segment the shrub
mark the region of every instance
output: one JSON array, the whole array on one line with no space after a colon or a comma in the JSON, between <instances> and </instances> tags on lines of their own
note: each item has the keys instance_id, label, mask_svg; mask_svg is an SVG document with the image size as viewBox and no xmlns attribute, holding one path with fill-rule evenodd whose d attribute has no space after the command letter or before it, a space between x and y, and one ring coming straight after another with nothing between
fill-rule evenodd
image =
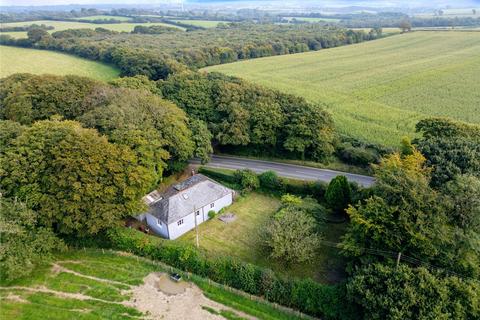
<instances>
[{"instance_id":1,"label":"shrub","mask_svg":"<svg viewBox=\"0 0 480 320\"><path fill-rule=\"evenodd\" d=\"M304 196L311 196L318 200L323 200L327 187L327 185L323 182L319 181L313 182L315 181L304 181L288 179L283 179L283 184L286 192L292 194Z\"/></svg>"},{"instance_id":2,"label":"shrub","mask_svg":"<svg viewBox=\"0 0 480 320\"><path fill-rule=\"evenodd\" d=\"M351 201L351 188L346 177L344 176L338 176L331 180L329 185L325 194L325 199L328 205L338 213L342 213L346 209L348 205Z\"/></svg>"},{"instance_id":3,"label":"shrub","mask_svg":"<svg viewBox=\"0 0 480 320\"><path fill-rule=\"evenodd\" d=\"M299 197L294 195L288 194L286 194L281 197L281 202L283 207L292 206L300 206L302 203L302 199Z\"/></svg>"},{"instance_id":4,"label":"shrub","mask_svg":"<svg viewBox=\"0 0 480 320\"><path fill-rule=\"evenodd\" d=\"M356 165L366 166L372 163L378 163L380 158L379 154L375 151L370 149L365 148L364 146L356 147L348 143L344 143L337 149L337 154L341 160L349 164Z\"/></svg>"},{"instance_id":5,"label":"shrub","mask_svg":"<svg viewBox=\"0 0 480 320\"><path fill-rule=\"evenodd\" d=\"M215 217L216 213L214 210L210 210L208 213L209 220L210 219L211 219Z\"/></svg>"},{"instance_id":6,"label":"shrub","mask_svg":"<svg viewBox=\"0 0 480 320\"><path fill-rule=\"evenodd\" d=\"M266 171L259 175L260 186L265 189L273 191L276 191L283 192L284 190L282 181L274 171Z\"/></svg>"},{"instance_id":7,"label":"shrub","mask_svg":"<svg viewBox=\"0 0 480 320\"><path fill-rule=\"evenodd\" d=\"M250 191L258 189L260 185L260 182L258 177L254 171L248 169L244 169L242 170L238 170L235 172L235 176L237 181L241 186L243 190Z\"/></svg>"},{"instance_id":8,"label":"shrub","mask_svg":"<svg viewBox=\"0 0 480 320\"><path fill-rule=\"evenodd\" d=\"M207 168L205 167L199 167L198 172L207 176L213 179L218 180L222 182L232 183L236 183L237 181L235 176L233 172L232 173L219 171L219 170Z\"/></svg>"}]
</instances>

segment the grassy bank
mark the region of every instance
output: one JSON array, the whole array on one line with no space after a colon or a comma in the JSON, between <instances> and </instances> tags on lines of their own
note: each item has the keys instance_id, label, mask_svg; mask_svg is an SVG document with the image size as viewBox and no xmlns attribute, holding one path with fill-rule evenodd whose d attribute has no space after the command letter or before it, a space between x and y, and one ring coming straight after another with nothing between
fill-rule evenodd
<instances>
[{"instance_id":1,"label":"grassy bank","mask_svg":"<svg viewBox=\"0 0 480 320\"><path fill-rule=\"evenodd\" d=\"M56 256L53 265L46 265L37 269L35 273L28 277L8 282L4 281L0 283L0 318L5 320L18 319L127 319L143 318L147 315L131 306L126 302L132 299L131 289L144 283L144 278L153 272L165 272L170 269L146 259L114 252L90 249L84 250L73 250ZM191 276L190 280L199 286L208 298L222 305L213 305L221 314L225 314L227 319L243 319L242 313L266 320L275 319L287 320L304 319L299 316L279 309L268 303L251 299L231 291L227 287L216 285L200 277ZM198 305L199 310L204 305Z\"/></svg>"}]
</instances>

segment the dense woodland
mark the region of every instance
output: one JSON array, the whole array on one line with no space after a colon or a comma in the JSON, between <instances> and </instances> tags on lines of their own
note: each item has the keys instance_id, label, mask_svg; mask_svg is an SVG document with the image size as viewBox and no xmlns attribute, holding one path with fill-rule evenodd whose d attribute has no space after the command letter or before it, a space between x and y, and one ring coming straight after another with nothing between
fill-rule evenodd
<instances>
[{"instance_id":1,"label":"dense woodland","mask_svg":"<svg viewBox=\"0 0 480 320\"><path fill-rule=\"evenodd\" d=\"M175 73L187 67L195 68L253 58L310 51L356 43L381 37L381 33L346 30L333 27L327 28L317 25L284 26L278 25L244 24L233 25L216 28L214 33L210 30L200 30L189 32L171 32L153 35L147 34L107 33L102 30L95 32L90 31L71 33L66 36L65 32L49 34L42 30L34 30L29 33L29 38L16 40L4 35L0 37L0 43L5 44L61 51L70 53L90 59L114 64L120 68L123 76L145 75L153 80L164 79L170 74Z\"/></svg>"}]
</instances>

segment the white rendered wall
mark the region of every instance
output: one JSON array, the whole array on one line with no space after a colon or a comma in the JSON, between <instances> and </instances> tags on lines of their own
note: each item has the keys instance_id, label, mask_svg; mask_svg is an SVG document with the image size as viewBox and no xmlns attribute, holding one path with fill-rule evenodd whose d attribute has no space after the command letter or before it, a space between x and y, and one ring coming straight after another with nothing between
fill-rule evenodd
<instances>
[{"instance_id":1,"label":"white rendered wall","mask_svg":"<svg viewBox=\"0 0 480 320\"><path fill-rule=\"evenodd\" d=\"M163 237L168 239L168 234L167 225L159 220L159 219L147 213L145 215L148 226L157 234Z\"/></svg>"},{"instance_id":2,"label":"white rendered wall","mask_svg":"<svg viewBox=\"0 0 480 320\"><path fill-rule=\"evenodd\" d=\"M168 227L169 235L169 239L175 239L194 228L195 227L194 212L183 218L183 224L179 225L178 226L177 221L169 224ZM233 195L234 194L230 193L219 199L214 202L214 207L212 208L210 207L210 203L197 210L200 210L200 214L197 218L197 224L199 224L207 220L208 220L208 211L213 210L216 212L220 211L223 208L232 204L233 200Z\"/></svg>"}]
</instances>

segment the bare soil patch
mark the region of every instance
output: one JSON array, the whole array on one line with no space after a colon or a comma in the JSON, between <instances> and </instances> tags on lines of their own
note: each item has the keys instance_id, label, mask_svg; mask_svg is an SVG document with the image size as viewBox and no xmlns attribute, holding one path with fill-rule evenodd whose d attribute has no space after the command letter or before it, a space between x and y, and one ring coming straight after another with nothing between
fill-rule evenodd
<instances>
[{"instance_id":1,"label":"bare soil patch","mask_svg":"<svg viewBox=\"0 0 480 320\"><path fill-rule=\"evenodd\" d=\"M171 280L167 274L163 273L150 273L144 280L144 284L133 288L131 301L123 303L127 306L133 307L148 315L148 319L181 320L216 320L225 320L222 316L213 314L201 307L206 306L216 310L230 310L247 319L257 319L210 300L205 297L200 289L193 284L182 281L177 283Z\"/></svg>"}]
</instances>

